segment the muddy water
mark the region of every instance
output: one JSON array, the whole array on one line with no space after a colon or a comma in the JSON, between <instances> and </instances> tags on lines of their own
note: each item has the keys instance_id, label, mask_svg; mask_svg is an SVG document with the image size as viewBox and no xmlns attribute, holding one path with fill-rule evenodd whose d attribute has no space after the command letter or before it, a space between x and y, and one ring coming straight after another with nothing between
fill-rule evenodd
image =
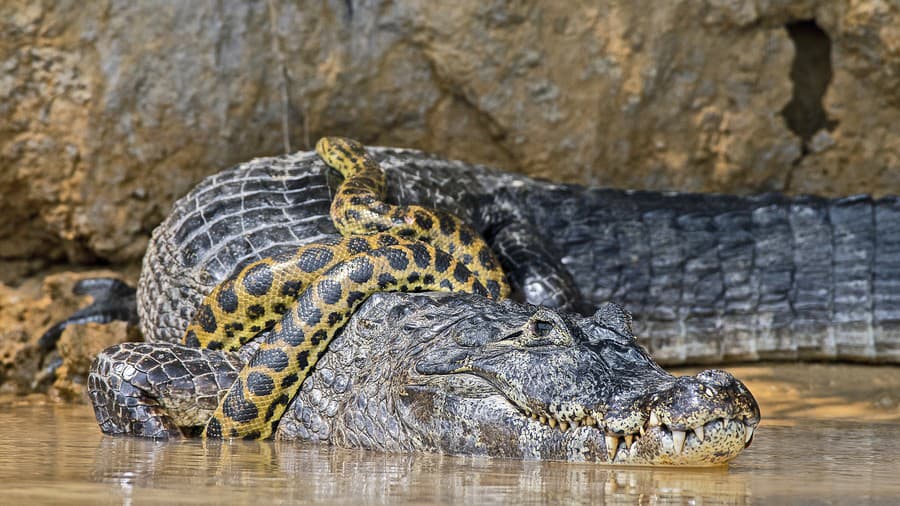
<instances>
[{"instance_id":1,"label":"muddy water","mask_svg":"<svg viewBox=\"0 0 900 506\"><path fill-rule=\"evenodd\" d=\"M462 502L474 504L589 503L662 504L829 503L834 504L897 503L900 493L900 414L897 404L900 388L900 368L837 366L789 366L729 368L746 381L762 403L764 421L751 447L728 467L708 469L613 468L595 465L451 457L435 455L393 455L298 444L241 442L217 444L194 441L170 443L103 437L98 430L89 407L5 403L0 410L0 503L213 503L300 503L305 502L371 504Z\"/></svg>"}]
</instances>

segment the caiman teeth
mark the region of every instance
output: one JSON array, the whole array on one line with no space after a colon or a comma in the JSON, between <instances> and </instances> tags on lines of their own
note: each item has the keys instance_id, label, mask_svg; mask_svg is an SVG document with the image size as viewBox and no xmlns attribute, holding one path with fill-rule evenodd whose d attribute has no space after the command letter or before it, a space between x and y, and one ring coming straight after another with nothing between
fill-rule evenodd
<instances>
[{"instance_id":1,"label":"caiman teeth","mask_svg":"<svg viewBox=\"0 0 900 506\"><path fill-rule=\"evenodd\" d=\"M696 435L698 440L701 442L703 441L705 436L705 432L704 428L702 425L698 426L693 429Z\"/></svg>"},{"instance_id":2,"label":"caiman teeth","mask_svg":"<svg viewBox=\"0 0 900 506\"><path fill-rule=\"evenodd\" d=\"M557 424L557 420L555 418L551 417L550 419L549 417L548 424L553 428L555 428Z\"/></svg>"},{"instance_id":3,"label":"caiman teeth","mask_svg":"<svg viewBox=\"0 0 900 506\"><path fill-rule=\"evenodd\" d=\"M619 439L618 436L610 435L606 435L605 440L609 458L610 461L613 461L615 457L617 451Z\"/></svg>"},{"instance_id":4,"label":"caiman teeth","mask_svg":"<svg viewBox=\"0 0 900 506\"><path fill-rule=\"evenodd\" d=\"M562 432L564 432L569 429L569 425L568 423L564 421L560 421L559 423L559 427Z\"/></svg>"},{"instance_id":5,"label":"caiman teeth","mask_svg":"<svg viewBox=\"0 0 900 506\"><path fill-rule=\"evenodd\" d=\"M686 432L681 430L672 430L673 447L676 455L680 455L683 449L686 437Z\"/></svg>"},{"instance_id":6,"label":"caiman teeth","mask_svg":"<svg viewBox=\"0 0 900 506\"><path fill-rule=\"evenodd\" d=\"M651 412L648 423L649 427L653 427L661 425L660 421L656 413L655 412Z\"/></svg>"},{"instance_id":7,"label":"caiman teeth","mask_svg":"<svg viewBox=\"0 0 900 506\"><path fill-rule=\"evenodd\" d=\"M746 424L745 429L745 444L749 443L753 435L754 431L754 427Z\"/></svg>"},{"instance_id":8,"label":"caiman teeth","mask_svg":"<svg viewBox=\"0 0 900 506\"><path fill-rule=\"evenodd\" d=\"M634 436L630 434L624 436L625 444L627 449L630 449L632 445L634 437Z\"/></svg>"}]
</instances>

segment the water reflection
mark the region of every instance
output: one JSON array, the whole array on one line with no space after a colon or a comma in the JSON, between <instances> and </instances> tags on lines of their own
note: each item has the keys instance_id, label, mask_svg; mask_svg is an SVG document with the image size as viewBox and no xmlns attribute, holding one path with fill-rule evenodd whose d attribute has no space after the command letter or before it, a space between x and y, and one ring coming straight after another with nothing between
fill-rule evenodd
<instances>
[{"instance_id":1,"label":"water reflection","mask_svg":"<svg viewBox=\"0 0 900 506\"><path fill-rule=\"evenodd\" d=\"M138 489L163 489L175 487L200 492L200 498L215 501L228 497L266 497L285 502L312 501L321 502L336 501L396 504L400 500L414 503L457 502L484 504L495 502L597 502L633 504L637 498L652 504L674 500L725 499L729 502L744 503L750 497L747 479L740 475L732 475L726 468L679 470L670 469L606 468L594 465L452 457L437 455L385 454L288 443L243 442L207 444L192 442L162 444L123 438L103 438L98 443L90 479L117 487L124 498Z\"/></svg>"},{"instance_id":2,"label":"water reflection","mask_svg":"<svg viewBox=\"0 0 900 506\"><path fill-rule=\"evenodd\" d=\"M0 424L7 429L0 434L0 479L4 484L4 501L140 503L145 501L206 503L235 502L295 503L302 502L397 504L402 503L464 502L469 503L543 503L742 504L774 501L797 502L890 502L900 494L896 477L900 471L900 424L863 425L847 422L800 420L793 425L762 425L753 445L728 468L680 469L614 468L595 465L366 452L282 442L205 443L198 441L166 443L127 438L101 437L87 407L21 406L0 411Z\"/></svg>"}]
</instances>

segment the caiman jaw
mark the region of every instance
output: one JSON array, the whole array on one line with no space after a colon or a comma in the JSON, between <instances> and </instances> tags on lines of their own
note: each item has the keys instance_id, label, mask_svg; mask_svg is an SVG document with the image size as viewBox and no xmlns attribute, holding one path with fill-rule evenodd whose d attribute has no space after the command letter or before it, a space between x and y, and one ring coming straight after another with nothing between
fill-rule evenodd
<instances>
[{"instance_id":1,"label":"caiman jaw","mask_svg":"<svg viewBox=\"0 0 900 506\"><path fill-rule=\"evenodd\" d=\"M758 405L744 385L725 371L708 370L694 376L675 378L658 389L629 399L619 396L590 407L571 402L554 403L549 406L533 403L524 406L507 395L507 400L532 421L559 430L569 436L570 432L589 430L602 432L609 463L707 465L723 464L735 457L750 444L760 418Z\"/></svg>"},{"instance_id":2,"label":"caiman jaw","mask_svg":"<svg viewBox=\"0 0 900 506\"><path fill-rule=\"evenodd\" d=\"M748 417L741 419L717 418L690 428L676 428L670 427L660 421L660 417L653 410L636 432L631 433L613 432L601 418L589 414L576 419L560 419L551 415L534 413L524 413L536 422L564 433L579 430L603 430L609 461L611 463L639 464L643 463L674 464L679 463L683 460L680 456L690 457L686 449L691 453L700 454L704 453L704 445L709 447L709 457L700 462L693 462L699 465L724 463L736 456L737 451L729 457L722 447L712 448L713 439L722 440L730 439L740 443L738 450L750 446L759 418ZM660 452L660 457L657 462L645 461L642 455L647 446L652 446ZM719 452L723 455L711 455Z\"/></svg>"}]
</instances>

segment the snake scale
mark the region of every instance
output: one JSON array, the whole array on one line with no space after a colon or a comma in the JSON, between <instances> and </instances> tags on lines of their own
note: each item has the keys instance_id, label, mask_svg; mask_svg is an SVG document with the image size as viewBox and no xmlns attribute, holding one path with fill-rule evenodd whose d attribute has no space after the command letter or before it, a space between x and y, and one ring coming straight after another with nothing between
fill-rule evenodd
<instances>
[{"instance_id":1,"label":"snake scale","mask_svg":"<svg viewBox=\"0 0 900 506\"><path fill-rule=\"evenodd\" d=\"M471 227L452 214L420 206L391 205L385 202L385 175L376 161L367 154L362 144L349 139L332 137L321 139L315 148L322 159L345 177L331 204L331 218L342 235L301 246L296 251L257 260L217 286L204 300L183 337L184 344L212 349L236 350L262 332L269 330L256 352L217 407L204 432L207 437L270 438L288 404L329 343L359 305L372 293L383 291L444 291L473 293L495 298L507 297L510 291L499 262L487 244Z\"/></svg>"}]
</instances>

